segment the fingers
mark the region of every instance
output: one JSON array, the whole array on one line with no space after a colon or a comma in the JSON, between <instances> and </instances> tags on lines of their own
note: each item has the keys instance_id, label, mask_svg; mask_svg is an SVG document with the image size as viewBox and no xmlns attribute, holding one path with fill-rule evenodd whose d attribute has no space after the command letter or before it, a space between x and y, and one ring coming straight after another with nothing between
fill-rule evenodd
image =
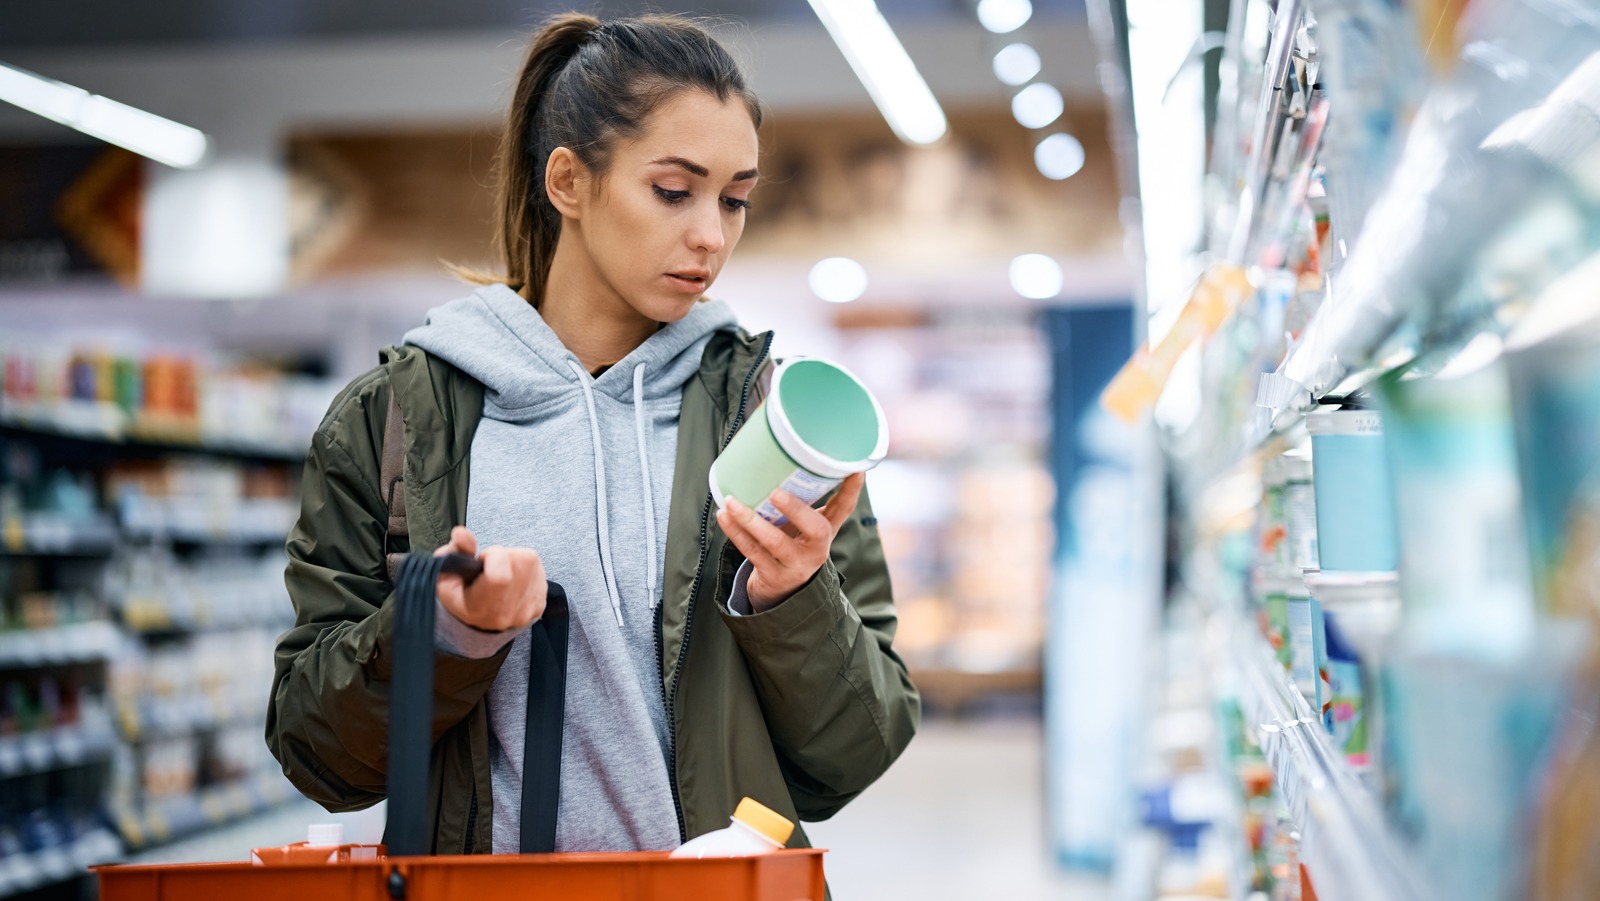
<instances>
[{"instance_id":1,"label":"fingers","mask_svg":"<svg viewBox=\"0 0 1600 901\"><path fill-rule=\"evenodd\" d=\"M477 545L476 538L470 530L463 526L457 526L452 529L448 543L434 551L434 556L443 556L450 553L461 553L470 556L477 556Z\"/></svg>"},{"instance_id":2,"label":"fingers","mask_svg":"<svg viewBox=\"0 0 1600 901\"><path fill-rule=\"evenodd\" d=\"M727 507L717 513L717 520L724 533L746 559L757 568L781 568L782 564L752 533L737 510L742 510L754 517L754 513L730 497ZM756 517L759 521L771 528L770 524Z\"/></svg>"},{"instance_id":3,"label":"fingers","mask_svg":"<svg viewBox=\"0 0 1600 901\"><path fill-rule=\"evenodd\" d=\"M785 516L794 527L799 540L810 543L821 542L825 544L831 541L833 529L829 521L823 514L786 491L779 489L773 493L770 499L772 504Z\"/></svg>"},{"instance_id":4,"label":"fingers","mask_svg":"<svg viewBox=\"0 0 1600 901\"><path fill-rule=\"evenodd\" d=\"M864 486L865 474L857 473L846 478L838 490L821 511L831 527L831 534L836 535L847 519L854 513Z\"/></svg>"},{"instance_id":5,"label":"fingers","mask_svg":"<svg viewBox=\"0 0 1600 901\"><path fill-rule=\"evenodd\" d=\"M482 557L483 570L480 579L485 585L499 590L513 583L514 574L512 561L506 548L494 546L484 550Z\"/></svg>"}]
</instances>

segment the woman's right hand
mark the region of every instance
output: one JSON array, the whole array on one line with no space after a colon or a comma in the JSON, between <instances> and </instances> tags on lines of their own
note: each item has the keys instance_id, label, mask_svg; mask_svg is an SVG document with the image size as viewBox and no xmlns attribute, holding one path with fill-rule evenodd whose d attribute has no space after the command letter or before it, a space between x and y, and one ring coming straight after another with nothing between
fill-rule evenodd
<instances>
[{"instance_id":1,"label":"woman's right hand","mask_svg":"<svg viewBox=\"0 0 1600 901\"><path fill-rule=\"evenodd\" d=\"M488 547L479 556L475 536L464 525L452 529L449 543L435 551L435 556L458 553L481 558L482 574L468 587L460 575L447 573L440 576L436 587L440 603L462 623L488 632L522 628L537 620L544 612L547 596L547 581L542 563L536 551L525 548Z\"/></svg>"}]
</instances>

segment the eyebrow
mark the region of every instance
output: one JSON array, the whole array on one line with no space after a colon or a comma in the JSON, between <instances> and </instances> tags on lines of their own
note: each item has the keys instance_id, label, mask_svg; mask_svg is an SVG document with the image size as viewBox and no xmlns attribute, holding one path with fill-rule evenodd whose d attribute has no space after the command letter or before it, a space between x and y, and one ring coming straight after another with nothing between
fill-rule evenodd
<instances>
[{"instance_id":1,"label":"eyebrow","mask_svg":"<svg viewBox=\"0 0 1600 901\"><path fill-rule=\"evenodd\" d=\"M668 165L684 169L694 175L702 178L709 177L709 169L682 157L670 156L654 160L651 164ZM747 169L735 174L732 181L736 182L754 179L758 177L758 169Z\"/></svg>"}]
</instances>

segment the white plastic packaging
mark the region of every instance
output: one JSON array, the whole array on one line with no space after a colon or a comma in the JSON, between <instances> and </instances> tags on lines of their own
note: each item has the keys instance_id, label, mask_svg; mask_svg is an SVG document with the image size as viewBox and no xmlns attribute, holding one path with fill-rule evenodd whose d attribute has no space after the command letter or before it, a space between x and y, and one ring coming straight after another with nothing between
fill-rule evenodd
<instances>
[{"instance_id":1,"label":"white plastic packaging","mask_svg":"<svg viewBox=\"0 0 1600 901\"><path fill-rule=\"evenodd\" d=\"M730 820L730 827L702 835L687 842L672 852L673 858L711 858L753 856L772 852L784 848L794 829L794 824L784 817L746 796L740 803Z\"/></svg>"}]
</instances>

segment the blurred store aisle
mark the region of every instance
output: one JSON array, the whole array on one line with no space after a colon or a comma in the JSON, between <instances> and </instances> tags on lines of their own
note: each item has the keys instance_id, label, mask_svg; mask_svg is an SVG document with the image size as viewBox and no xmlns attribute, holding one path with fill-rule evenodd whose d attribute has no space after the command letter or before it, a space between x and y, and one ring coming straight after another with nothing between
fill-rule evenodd
<instances>
[{"instance_id":1,"label":"blurred store aisle","mask_svg":"<svg viewBox=\"0 0 1600 901\"><path fill-rule=\"evenodd\" d=\"M826 868L837 901L882 901L997 898L1007 901L1105 901L1111 897L1108 881L1056 871L1046 848L1042 787L1042 732L1037 721L960 723L927 722L902 758L883 779L831 821L806 826L815 844L830 849Z\"/></svg>"}]
</instances>

